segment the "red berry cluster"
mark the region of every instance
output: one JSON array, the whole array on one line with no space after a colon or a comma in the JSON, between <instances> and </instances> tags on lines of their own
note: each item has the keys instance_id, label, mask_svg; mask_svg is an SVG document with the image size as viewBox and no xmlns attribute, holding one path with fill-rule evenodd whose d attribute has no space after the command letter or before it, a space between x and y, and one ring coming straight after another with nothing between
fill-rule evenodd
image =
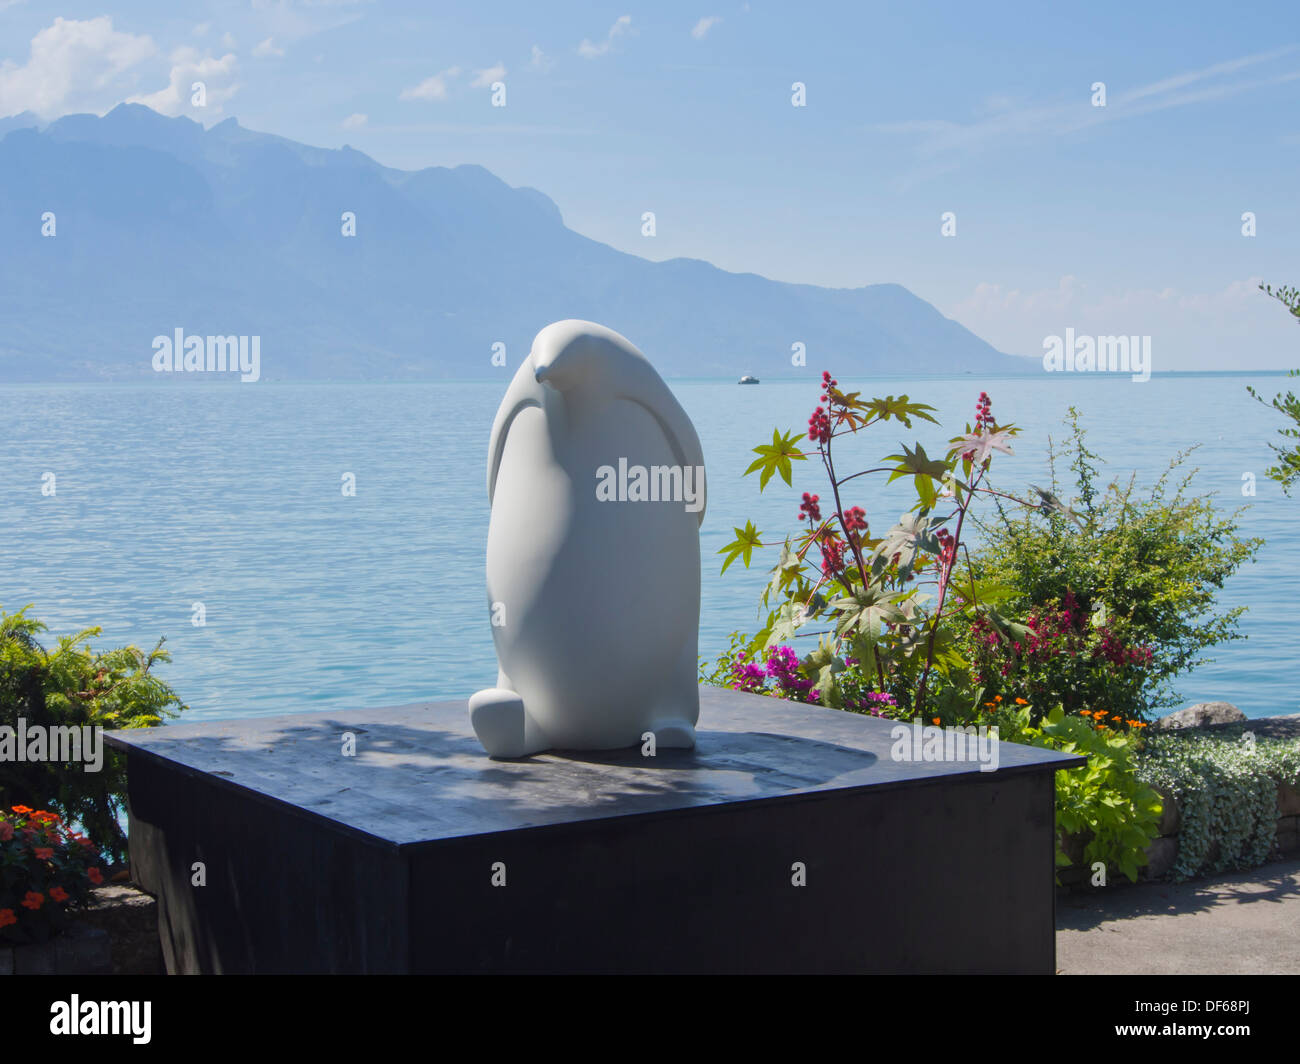
<instances>
[{"instance_id":1,"label":"red berry cluster","mask_svg":"<svg viewBox=\"0 0 1300 1064\"><path fill-rule=\"evenodd\" d=\"M991 401L987 393L982 391L977 399L975 426L976 430L994 427L995 422L991 414Z\"/></svg>"},{"instance_id":2,"label":"red berry cluster","mask_svg":"<svg viewBox=\"0 0 1300 1064\"><path fill-rule=\"evenodd\" d=\"M806 518L812 523L817 523L821 521L821 512L819 506L819 496L804 491L799 514L797 519L801 521Z\"/></svg>"},{"instance_id":3,"label":"red berry cluster","mask_svg":"<svg viewBox=\"0 0 1300 1064\"><path fill-rule=\"evenodd\" d=\"M956 544L950 532L945 528L941 528L935 533L941 549L939 557L940 563L943 567L950 567L955 560L956 555L955 550Z\"/></svg>"},{"instance_id":4,"label":"red berry cluster","mask_svg":"<svg viewBox=\"0 0 1300 1064\"><path fill-rule=\"evenodd\" d=\"M822 553L822 570L824 575L830 576L843 570L845 545L842 541L830 535L824 535L820 541L820 545Z\"/></svg>"},{"instance_id":5,"label":"red berry cluster","mask_svg":"<svg viewBox=\"0 0 1300 1064\"><path fill-rule=\"evenodd\" d=\"M818 406L809 419L808 438L819 443L829 442L831 429L829 416L825 413L823 407Z\"/></svg>"},{"instance_id":6,"label":"red berry cluster","mask_svg":"<svg viewBox=\"0 0 1300 1064\"><path fill-rule=\"evenodd\" d=\"M819 443L828 443L831 435L831 427L829 415L825 411L824 407L819 405L810 417L808 424L808 438ZM822 380L823 394L819 397L822 403L827 404L831 401L829 393L830 389L837 387L838 382L832 378L828 371L823 371Z\"/></svg>"}]
</instances>

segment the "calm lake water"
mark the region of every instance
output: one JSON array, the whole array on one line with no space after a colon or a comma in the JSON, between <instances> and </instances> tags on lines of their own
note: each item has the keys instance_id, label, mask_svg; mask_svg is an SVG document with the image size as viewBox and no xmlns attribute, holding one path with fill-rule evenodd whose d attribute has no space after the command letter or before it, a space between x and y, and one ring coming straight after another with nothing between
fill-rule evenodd
<instances>
[{"instance_id":1,"label":"calm lake water","mask_svg":"<svg viewBox=\"0 0 1300 1064\"><path fill-rule=\"evenodd\" d=\"M150 646L163 634L175 660L160 670L191 707L194 720L462 698L496 680L482 572L488 516L485 481L486 437L507 379L467 383L26 385L0 386L0 606L11 611L31 601L54 635L101 624L104 644ZM1267 538L1268 547L1223 590L1223 604L1250 606L1237 640L1178 685L1186 701L1229 700L1254 717L1298 712L1296 609L1299 499L1289 500L1263 476L1277 419L1248 397L1248 382L1270 396L1287 383L1280 376L1219 374L1131 381L1126 377L840 379L842 388L913 397L936 407L944 428L881 426L840 448L842 468L863 468L917 438L934 454L971 418L980 387L990 391L998 418L1021 426L1015 457L996 456L994 483L1011 491L1046 482L1046 435L1061 437L1065 409L1077 405L1108 474L1150 483L1177 450L1197 444L1198 489L1217 492L1226 509L1248 504L1242 532ZM776 542L793 529L802 490L830 497L814 463L797 464L793 490L775 479L760 497L756 477L741 478L755 444L770 440L772 428L801 429L817 399L816 369L807 380L739 387L730 381L674 381L671 385L700 432L711 493L702 534L703 587L701 653L712 659L733 629L753 630L771 552L720 577L718 550L748 518ZM844 502L864 506L876 533L889 526L907 505L901 484L886 490L882 477L856 480ZM1242 498L1243 473L1257 475L1257 497ZM355 474L356 496L341 493L344 473ZM55 473L56 495L41 494L45 473ZM205 605L206 625L191 624L195 602Z\"/></svg>"}]
</instances>

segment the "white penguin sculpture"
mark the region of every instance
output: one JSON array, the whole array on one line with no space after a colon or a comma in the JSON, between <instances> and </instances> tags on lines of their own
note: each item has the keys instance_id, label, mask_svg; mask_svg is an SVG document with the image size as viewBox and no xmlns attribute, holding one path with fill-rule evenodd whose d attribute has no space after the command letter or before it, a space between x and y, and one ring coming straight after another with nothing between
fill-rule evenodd
<instances>
[{"instance_id":1,"label":"white penguin sculpture","mask_svg":"<svg viewBox=\"0 0 1300 1064\"><path fill-rule=\"evenodd\" d=\"M700 593L699 527L705 512L704 462L698 437L687 415L645 356L622 335L592 322L566 319L543 328L509 386L492 425L487 479L491 510L487 549L487 586L499 672L497 687L479 691L468 700L471 723L481 744L492 757L520 757L552 748L582 750L615 749L643 743L648 731L658 747L693 748L698 717L697 644Z\"/></svg>"}]
</instances>

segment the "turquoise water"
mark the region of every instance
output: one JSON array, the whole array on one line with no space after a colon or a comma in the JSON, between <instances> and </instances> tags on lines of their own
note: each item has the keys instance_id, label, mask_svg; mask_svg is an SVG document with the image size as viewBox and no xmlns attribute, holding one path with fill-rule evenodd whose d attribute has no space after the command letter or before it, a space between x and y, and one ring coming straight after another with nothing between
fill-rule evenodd
<instances>
[{"instance_id":1,"label":"turquoise water","mask_svg":"<svg viewBox=\"0 0 1300 1064\"><path fill-rule=\"evenodd\" d=\"M150 646L163 634L175 660L160 670L192 707L191 720L461 698L496 679L483 581L487 518L485 456L488 429L507 380L498 381L466 383L34 385L0 386L0 604L9 611L30 602L55 634L102 624L104 643ZM1254 717L1300 711L1294 680L1297 529L1300 505L1263 477L1277 420L1246 395L1248 382L1270 395L1286 383L1279 376L1218 375L1152 378L1058 376L985 380L975 378L839 380L869 394L905 394L936 406L945 426L879 427L838 449L840 469L864 467L918 437L933 455L971 417L980 387L990 391L998 419L1022 426L1014 458L997 456L995 483L1009 490L1046 482L1045 442L1071 403L1079 407L1109 475L1154 479L1177 449L1199 443L1197 485L1233 508L1249 502L1242 531L1267 538L1267 548L1223 590L1223 604L1250 606L1240 629L1250 637L1214 650L1217 659L1178 684L1187 701L1228 699ZM816 379L744 387L717 381L671 382L702 439L711 490L702 536L703 582L701 653L713 658L733 629L752 629L767 562L719 576L717 550L747 518L776 541L793 528L802 490L829 496L812 463L798 464L793 490L775 479L760 498L755 477L741 479L755 444L770 439L772 427L802 428L817 399ZM902 484L885 490L882 477L856 480L844 502L863 506L878 533L908 505ZM1257 475L1257 497L1242 498L1242 475ZM341 492L344 473L355 475L356 496ZM46 472L55 473L55 495L41 494ZM206 625L191 624L196 601L205 607Z\"/></svg>"}]
</instances>

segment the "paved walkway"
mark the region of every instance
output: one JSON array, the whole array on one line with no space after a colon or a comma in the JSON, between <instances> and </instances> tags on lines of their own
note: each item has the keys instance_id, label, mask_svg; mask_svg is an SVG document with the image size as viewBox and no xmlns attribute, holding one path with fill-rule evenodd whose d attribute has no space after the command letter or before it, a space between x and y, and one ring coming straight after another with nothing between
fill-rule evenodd
<instances>
[{"instance_id":1,"label":"paved walkway","mask_svg":"<svg viewBox=\"0 0 1300 1064\"><path fill-rule=\"evenodd\" d=\"M1291 858L1246 871L1177 884L1163 882L1113 887L1106 891L1057 898L1057 965L1059 974L1300 974L1300 859Z\"/></svg>"}]
</instances>

